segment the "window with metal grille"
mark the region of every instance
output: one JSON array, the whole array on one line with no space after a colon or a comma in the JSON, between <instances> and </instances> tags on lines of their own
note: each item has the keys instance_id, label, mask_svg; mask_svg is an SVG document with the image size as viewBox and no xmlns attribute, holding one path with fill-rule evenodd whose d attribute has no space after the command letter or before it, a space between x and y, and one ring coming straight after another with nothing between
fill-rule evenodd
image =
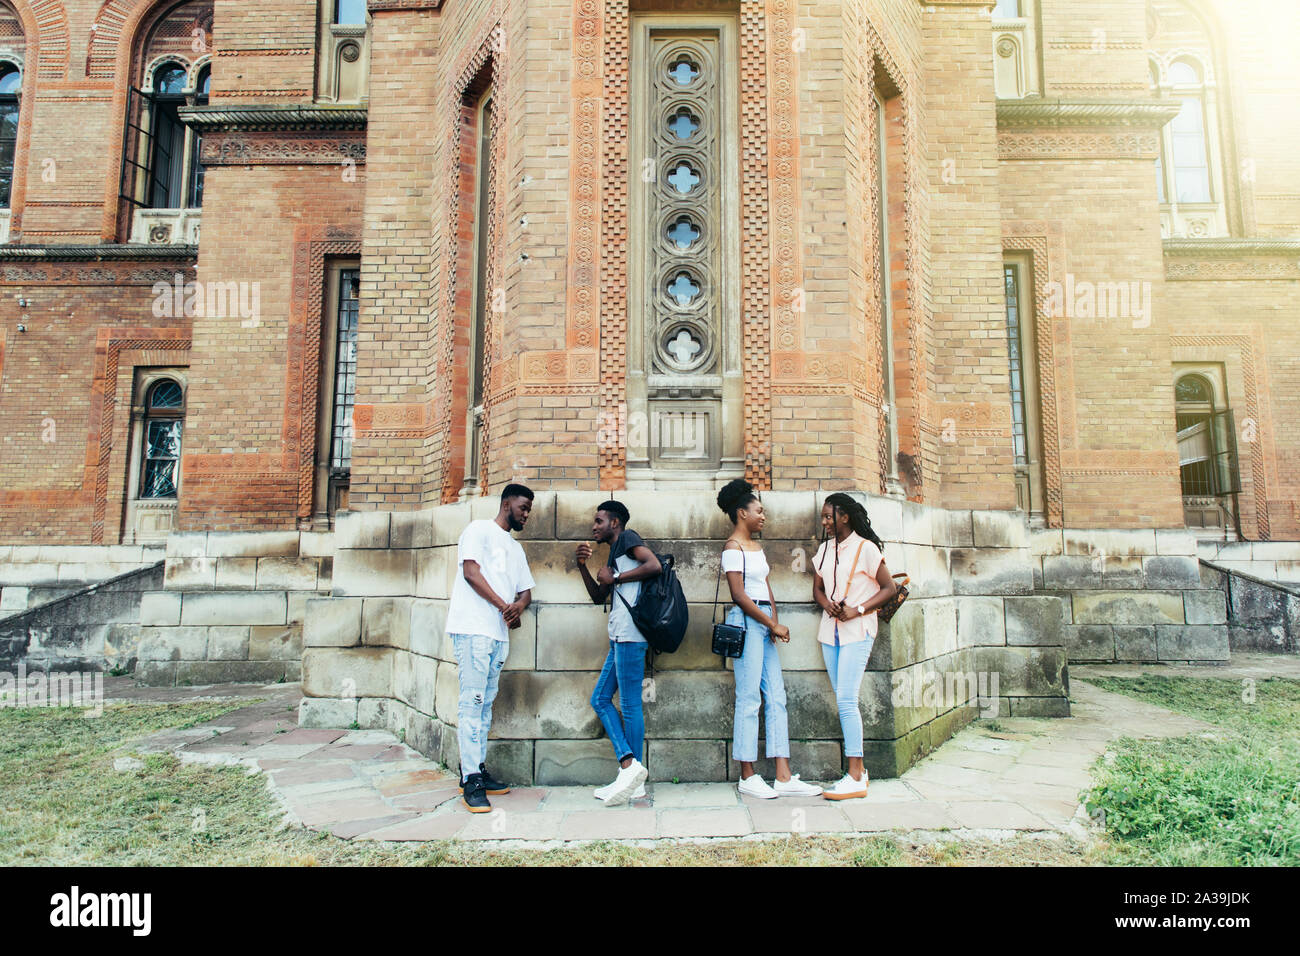
<instances>
[{"instance_id":1,"label":"window with metal grille","mask_svg":"<svg viewBox=\"0 0 1300 956\"><path fill-rule=\"evenodd\" d=\"M334 413L332 427L330 466L331 478L350 478L352 447L352 417L356 394L357 334L359 307L359 269L347 269L340 272L340 281L334 380Z\"/></svg>"},{"instance_id":2,"label":"window with metal grille","mask_svg":"<svg viewBox=\"0 0 1300 956\"><path fill-rule=\"evenodd\" d=\"M0 208L8 208L10 203L19 120L19 96L22 80L21 71L13 64L0 64Z\"/></svg>"},{"instance_id":3,"label":"window with metal grille","mask_svg":"<svg viewBox=\"0 0 1300 956\"><path fill-rule=\"evenodd\" d=\"M1028 463L1027 423L1027 411L1025 395L1024 362L1021 324L1022 320L1019 289L1019 268L1012 264L1006 264L1004 268L1006 323L1007 327L1013 436L1015 462L1019 465Z\"/></svg>"},{"instance_id":4,"label":"window with metal grille","mask_svg":"<svg viewBox=\"0 0 1300 956\"><path fill-rule=\"evenodd\" d=\"M164 379L154 384L149 390L145 405L146 409L140 499L164 499L177 497L184 411L184 393L180 384L170 379Z\"/></svg>"}]
</instances>

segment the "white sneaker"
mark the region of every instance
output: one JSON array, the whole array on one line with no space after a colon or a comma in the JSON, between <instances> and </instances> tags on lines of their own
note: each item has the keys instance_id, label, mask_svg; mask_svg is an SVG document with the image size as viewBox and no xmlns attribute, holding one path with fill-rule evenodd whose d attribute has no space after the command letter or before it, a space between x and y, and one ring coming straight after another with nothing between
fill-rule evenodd
<instances>
[{"instance_id":1,"label":"white sneaker","mask_svg":"<svg viewBox=\"0 0 1300 956\"><path fill-rule=\"evenodd\" d=\"M741 794L763 799L771 799L779 797L779 793L766 783L757 772L748 777L738 781L738 789Z\"/></svg>"},{"instance_id":2,"label":"white sneaker","mask_svg":"<svg viewBox=\"0 0 1300 956\"><path fill-rule=\"evenodd\" d=\"M862 780L856 782L848 773L837 783L829 789L824 791L823 795L828 799L835 800L840 800L866 797L869 783L868 775L864 769Z\"/></svg>"},{"instance_id":3,"label":"white sneaker","mask_svg":"<svg viewBox=\"0 0 1300 956\"><path fill-rule=\"evenodd\" d=\"M616 783L612 783L603 787L595 789L593 794L596 799L604 801L614 790ZM647 796L645 785L643 782L633 793L630 799L634 800L639 799L643 799Z\"/></svg>"},{"instance_id":4,"label":"white sneaker","mask_svg":"<svg viewBox=\"0 0 1300 956\"><path fill-rule=\"evenodd\" d=\"M775 781L773 788L779 796L815 796L823 794L823 788L814 784L803 782L797 774L792 774L790 781Z\"/></svg>"},{"instance_id":5,"label":"white sneaker","mask_svg":"<svg viewBox=\"0 0 1300 956\"><path fill-rule=\"evenodd\" d=\"M648 775L648 771L639 761L634 758L627 768L621 768L616 779L610 786L614 788L604 800L606 806L618 806L627 803L633 796L638 787L643 785Z\"/></svg>"}]
</instances>

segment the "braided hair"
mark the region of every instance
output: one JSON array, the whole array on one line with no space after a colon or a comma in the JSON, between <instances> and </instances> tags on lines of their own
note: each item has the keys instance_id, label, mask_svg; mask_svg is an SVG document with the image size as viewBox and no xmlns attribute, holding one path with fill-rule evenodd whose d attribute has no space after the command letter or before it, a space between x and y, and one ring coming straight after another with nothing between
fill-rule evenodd
<instances>
[{"instance_id":1,"label":"braided hair","mask_svg":"<svg viewBox=\"0 0 1300 956\"><path fill-rule=\"evenodd\" d=\"M862 504L848 494L837 492L827 496L825 504L831 504L833 511L833 528L838 525L840 512L847 514L851 529L860 536L874 543L883 553L885 544L874 531L865 508ZM838 567L839 547L825 548L817 570L820 577L829 550L835 550L835 563L833 571L832 588L838 579ZM823 532L822 545L833 539L833 531L830 538Z\"/></svg>"}]
</instances>

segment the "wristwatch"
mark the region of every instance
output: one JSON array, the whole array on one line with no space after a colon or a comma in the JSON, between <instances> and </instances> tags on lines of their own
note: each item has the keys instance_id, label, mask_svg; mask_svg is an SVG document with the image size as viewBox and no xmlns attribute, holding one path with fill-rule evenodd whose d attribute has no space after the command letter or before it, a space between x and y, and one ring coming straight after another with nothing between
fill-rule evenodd
<instances>
[{"instance_id":1,"label":"wristwatch","mask_svg":"<svg viewBox=\"0 0 1300 956\"><path fill-rule=\"evenodd\" d=\"M856 607L857 614L861 617L864 613L865 605L860 605Z\"/></svg>"},{"instance_id":2,"label":"wristwatch","mask_svg":"<svg viewBox=\"0 0 1300 956\"><path fill-rule=\"evenodd\" d=\"M617 582L620 576L621 571L615 568L612 572L612 581Z\"/></svg>"}]
</instances>

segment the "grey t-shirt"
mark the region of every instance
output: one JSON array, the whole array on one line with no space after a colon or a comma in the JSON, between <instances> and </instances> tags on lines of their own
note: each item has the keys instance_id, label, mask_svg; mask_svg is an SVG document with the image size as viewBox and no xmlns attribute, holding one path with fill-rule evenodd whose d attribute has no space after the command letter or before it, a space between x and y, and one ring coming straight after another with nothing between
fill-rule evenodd
<instances>
[{"instance_id":1,"label":"grey t-shirt","mask_svg":"<svg viewBox=\"0 0 1300 956\"><path fill-rule=\"evenodd\" d=\"M608 631L610 640L618 642L647 642L636 626L624 601L629 605L635 606L639 596L640 582L634 581L616 585L617 594L610 593L611 606L608 618ZM608 564L623 573L639 567L640 563L627 552L645 543L632 529L625 529L611 548Z\"/></svg>"}]
</instances>

